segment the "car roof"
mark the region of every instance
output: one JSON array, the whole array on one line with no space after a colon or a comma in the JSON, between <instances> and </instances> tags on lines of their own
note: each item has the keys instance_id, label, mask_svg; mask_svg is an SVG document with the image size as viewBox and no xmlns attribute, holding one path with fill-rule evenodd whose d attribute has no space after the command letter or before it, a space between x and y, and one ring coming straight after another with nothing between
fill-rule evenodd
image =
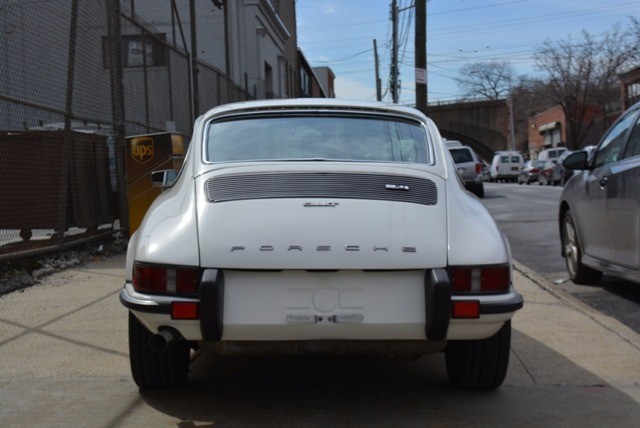
<instances>
[{"instance_id":1,"label":"car roof","mask_svg":"<svg viewBox=\"0 0 640 428\"><path fill-rule=\"evenodd\" d=\"M416 108L389 103L365 101L347 100L328 98L298 98L296 99L278 99L247 101L222 105L211 109L202 116L207 119L215 116L238 113L263 112L267 112L277 110L338 110L342 111L349 110L360 112L391 114L400 115L413 118L425 123L432 121Z\"/></svg>"}]
</instances>

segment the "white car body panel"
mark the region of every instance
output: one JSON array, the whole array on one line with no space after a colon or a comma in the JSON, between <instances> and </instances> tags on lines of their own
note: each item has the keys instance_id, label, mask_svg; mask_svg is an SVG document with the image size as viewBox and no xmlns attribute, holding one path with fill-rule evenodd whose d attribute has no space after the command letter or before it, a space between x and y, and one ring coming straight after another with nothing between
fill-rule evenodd
<instances>
[{"instance_id":1,"label":"white car body panel","mask_svg":"<svg viewBox=\"0 0 640 428\"><path fill-rule=\"evenodd\" d=\"M200 234L201 266L240 269L419 269L446 266L446 253L441 250L447 245L446 202L443 180L429 173L430 179L436 183L440 200L432 206L385 201L328 198L257 199L216 204L207 201L203 191L198 192L198 227ZM196 188L204 188L204 181L217 173L198 176ZM318 201L329 201L336 206L303 206ZM247 167L239 167L237 171L225 169L222 173L242 173ZM395 168L380 166L379 171L397 172ZM305 172L312 171L319 166L309 165ZM323 170L333 169L322 163ZM281 172L288 171L281 166Z\"/></svg>"}]
</instances>

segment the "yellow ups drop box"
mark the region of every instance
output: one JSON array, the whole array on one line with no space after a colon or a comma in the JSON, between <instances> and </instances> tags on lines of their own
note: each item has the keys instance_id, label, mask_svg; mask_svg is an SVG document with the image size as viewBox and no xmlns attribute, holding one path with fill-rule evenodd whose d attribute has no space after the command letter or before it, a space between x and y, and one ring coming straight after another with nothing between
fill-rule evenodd
<instances>
[{"instance_id":1,"label":"yellow ups drop box","mask_svg":"<svg viewBox=\"0 0 640 428\"><path fill-rule=\"evenodd\" d=\"M185 139L183 135L175 133L159 133L127 137L126 141L127 153L126 162L127 184L127 192L129 211L129 233L132 234L139 226L145 213L155 198L161 193L161 188L152 187L151 172L159 170L173 169L179 171L183 162L185 151Z\"/></svg>"}]
</instances>

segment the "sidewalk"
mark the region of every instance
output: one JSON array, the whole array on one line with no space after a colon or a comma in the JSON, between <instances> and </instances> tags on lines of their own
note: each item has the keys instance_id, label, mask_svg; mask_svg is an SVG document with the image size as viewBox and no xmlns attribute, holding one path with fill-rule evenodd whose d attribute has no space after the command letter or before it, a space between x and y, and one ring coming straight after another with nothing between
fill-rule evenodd
<instances>
[{"instance_id":1,"label":"sidewalk","mask_svg":"<svg viewBox=\"0 0 640 428\"><path fill-rule=\"evenodd\" d=\"M569 360L578 367L596 376L607 384L624 392L640 404L640 335L611 317L605 316L557 287L549 281L521 264L514 262L514 283L525 300L525 306L514 316L513 327L520 332L536 340ZM560 367L538 367L539 363L527 360L525 355L520 354L525 350L513 349L528 371L537 370L532 375L535 381L550 384L580 382L572 372Z\"/></svg>"},{"instance_id":2,"label":"sidewalk","mask_svg":"<svg viewBox=\"0 0 640 428\"><path fill-rule=\"evenodd\" d=\"M525 300L525 307L515 315L510 368L504 385L494 393L471 394L450 389L441 355L428 356L412 362L349 361L324 359L304 360L221 360L208 356L198 356L192 363L189 385L179 391L139 392L129 373L126 312L117 299L124 277L124 255L53 274L34 287L0 296L0 426L23 427L58 426L170 426L174 427L229 426L447 426L464 424L478 426L635 426L640 418L640 336L620 323L589 308L522 265L515 263L514 283Z\"/></svg>"}]
</instances>

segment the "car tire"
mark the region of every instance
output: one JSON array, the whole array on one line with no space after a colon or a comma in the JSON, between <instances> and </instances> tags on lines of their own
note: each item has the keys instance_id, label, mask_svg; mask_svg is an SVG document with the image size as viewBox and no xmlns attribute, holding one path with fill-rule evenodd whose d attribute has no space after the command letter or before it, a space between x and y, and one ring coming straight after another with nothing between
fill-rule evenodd
<instances>
[{"instance_id":1,"label":"car tire","mask_svg":"<svg viewBox=\"0 0 640 428\"><path fill-rule=\"evenodd\" d=\"M474 194L475 193L479 198L483 198L485 193L483 183L481 183L476 186Z\"/></svg>"},{"instance_id":2,"label":"car tire","mask_svg":"<svg viewBox=\"0 0 640 428\"><path fill-rule=\"evenodd\" d=\"M190 347L188 341L180 340L171 344L162 352L153 352L148 343L152 333L129 311L129 341L130 363L132 375L135 382L141 389L165 389L178 387L186 383L188 375L190 359Z\"/></svg>"},{"instance_id":3,"label":"car tire","mask_svg":"<svg viewBox=\"0 0 640 428\"><path fill-rule=\"evenodd\" d=\"M565 214L562 221L562 232L561 236L563 252L565 259L566 268L570 278L574 283L584 285L598 282L602 276L602 272L582 264L582 251L572 216L571 211L568 210Z\"/></svg>"},{"instance_id":4,"label":"car tire","mask_svg":"<svg viewBox=\"0 0 640 428\"><path fill-rule=\"evenodd\" d=\"M456 388L466 390L492 390L498 388L503 382L506 376L509 361L511 334L511 324L508 320L497 333L486 339L481 340L451 341L444 350L447 374L450 381Z\"/></svg>"}]
</instances>

